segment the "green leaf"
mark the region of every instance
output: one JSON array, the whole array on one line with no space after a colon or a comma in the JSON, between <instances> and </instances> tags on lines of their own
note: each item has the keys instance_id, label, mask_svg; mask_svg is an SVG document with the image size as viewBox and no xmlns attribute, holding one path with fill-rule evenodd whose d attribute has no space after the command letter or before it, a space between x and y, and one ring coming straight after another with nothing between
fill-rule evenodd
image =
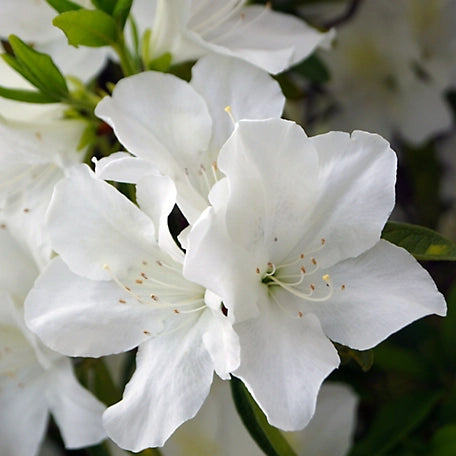
<instances>
[{"instance_id":1,"label":"green leaf","mask_svg":"<svg viewBox=\"0 0 456 456\"><path fill-rule=\"evenodd\" d=\"M117 2L114 10L113 13L114 18L118 21L122 29L123 29L129 15L133 0L117 0Z\"/></svg>"},{"instance_id":2,"label":"green leaf","mask_svg":"<svg viewBox=\"0 0 456 456\"><path fill-rule=\"evenodd\" d=\"M55 99L55 101L68 97L69 93L65 79L58 68L54 63L50 56L35 50L14 35L9 35L9 42L14 53L14 56L6 55L2 57L17 71L44 94Z\"/></svg>"},{"instance_id":3,"label":"green leaf","mask_svg":"<svg viewBox=\"0 0 456 456\"><path fill-rule=\"evenodd\" d=\"M0 86L0 96L4 98L10 99L23 102L36 103L40 104L45 103L54 103L60 100L57 100L42 93L30 90L16 89L7 88Z\"/></svg>"},{"instance_id":4,"label":"green leaf","mask_svg":"<svg viewBox=\"0 0 456 456\"><path fill-rule=\"evenodd\" d=\"M280 431L268 423L266 417L253 399L241 380L232 377L230 382L233 399L237 410L244 424L252 437L267 456L296 456L296 454L289 445Z\"/></svg>"},{"instance_id":5,"label":"green leaf","mask_svg":"<svg viewBox=\"0 0 456 456\"><path fill-rule=\"evenodd\" d=\"M431 456L445 456L456 455L456 422L439 429L434 435L431 442Z\"/></svg>"},{"instance_id":6,"label":"green leaf","mask_svg":"<svg viewBox=\"0 0 456 456\"><path fill-rule=\"evenodd\" d=\"M405 249L419 260L437 260L456 261L456 245L438 233L428 228L404 223L392 222L388 222L385 226L382 233L382 238L392 243Z\"/></svg>"},{"instance_id":7,"label":"green leaf","mask_svg":"<svg viewBox=\"0 0 456 456\"><path fill-rule=\"evenodd\" d=\"M96 8L103 11L114 18L120 25L122 29L124 26L129 14L133 1L134 0L92 0L92 2Z\"/></svg>"},{"instance_id":8,"label":"green leaf","mask_svg":"<svg viewBox=\"0 0 456 456\"><path fill-rule=\"evenodd\" d=\"M83 9L76 11L69 11L61 14L54 18L53 24L59 28L64 32L68 39L69 44L76 46L81 45L92 47L112 46L116 44L118 37L118 29L115 20L108 14L100 10L88 10Z\"/></svg>"},{"instance_id":9,"label":"green leaf","mask_svg":"<svg viewBox=\"0 0 456 456\"><path fill-rule=\"evenodd\" d=\"M395 446L398 442L404 438L426 418L433 409L440 397L440 393L421 392L406 395L387 403L378 413L366 437L356 444L352 449L348 456L376 456L384 454Z\"/></svg>"},{"instance_id":10,"label":"green leaf","mask_svg":"<svg viewBox=\"0 0 456 456\"><path fill-rule=\"evenodd\" d=\"M78 10L83 8L79 5L69 0L46 0L49 5L54 8L57 12L62 13L67 11Z\"/></svg>"},{"instance_id":11,"label":"green leaf","mask_svg":"<svg viewBox=\"0 0 456 456\"><path fill-rule=\"evenodd\" d=\"M321 60L315 55L311 55L303 61L291 69L310 81L315 82L324 83L329 81L330 77L329 73L326 67Z\"/></svg>"},{"instance_id":12,"label":"green leaf","mask_svg":"<svg viewBox=\"0 0 456 456\"><path fill-rule=\"evenodd\" d=\"M91 0L92 4L98 9L103 11L111 16L113 15L113 12L117 2L117 0Z\"/></svg>"}]
</instances>

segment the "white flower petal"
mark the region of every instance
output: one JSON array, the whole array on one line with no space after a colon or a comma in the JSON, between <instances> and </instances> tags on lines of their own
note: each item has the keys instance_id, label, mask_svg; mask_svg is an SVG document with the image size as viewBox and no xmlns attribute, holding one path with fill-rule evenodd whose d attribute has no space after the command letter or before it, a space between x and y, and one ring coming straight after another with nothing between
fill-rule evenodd
<instances>
[{"instance_id":1,"label":"white flower petal","mask_svg":"<svg viewBox=\"0 0 456 456\"><path fill-rule=\"evenodd\" d=\"M49 382L46 393L46 397L50 410L58 425L64 441L67 448L80 448L90 446L100 442L107 437L102 425L102 414L106 407L80 385L77 381L71 367L70 361L66 359L62 359L52 370L47 373L49 377Z\"/></svg>"},{"instance_id":2,"label":"white flower petal","mask_svg":"<svg viewBox=\"0 0 456 456\"><path fill-rule=\"evenodd\" d=\"M144 176L152 172L153 168L150 162L131 155L131 154L124 152L118 152L98 160L93 160L95 163L95 174L99 179L116 181L117 182L131 183L135 184Z\"/></svg>"},{"instance_id":3,"label":"white flower petal","mask_svg":"<svg viewBox=\"0 0 456 456\"><path fill-rule=\"evenodd\" d=\"M211 32L207 39L208 43L217 45L220 53L224 47L226 53L243 59L273 74L278 73L301 61L312 53L318 45L327 45L328 36L307 25L304 21L293 16L274 11L269 8L256 5L252 5L242 9L239 13Z\"/></svg>"},{"instance_id":4,"label":"white flower petal","mask_svg":"<svg viewBox=\"0 0 456 456\"><path fill-rule=\"evenodd\" d=\"M34 42L37 38L43 40L62 35L52 24L52 20L58 14L47 2L31 0L24 0L20 4L14 0L2 0L2 13L0 17L0 34L2 38L6 38L11 34L18 35L22 40ZM26 10L27 14L23 14Z\"/></svg>"},{"instance_id":5,"label":"white flower petal","mask_svg":"<svg viewBox=\"0 0 456 456\"><path fill-rule=\"evenodd\" d=\"M222 381L215 377L211 389L210 394L195 418L184 423L170 438L163 449L163 453L167 456L247 456L264 456L264 453L249 435L235 408L231 394L229 382Z\"/></svg>"},{"instance_id":6,"label":"white flower petal","mask_svg":"<svg viewBox=\"0 0 456 456\"><path fill-rule=\"evenodd\" d=\"M322 237L326 240L325 248L318 252L318 260L320 267L332 264L343 259L356 256L373 246L378 241L382 230L394 206L395 199L394 188L396 173L396 157L388 142L378 135L356 131L350 135L342 132L332 132L310 138L311 143L315 146L319 157L318 198L312 211L306 217L306 233L302 237L300 248L303 252L311 245L317 245Z\"/></svg>"},{"instance_id":7,"label":"white flower petal","mask_svg":"<svg viewBox=\"0 0 456 456\"><path fill-rule=\"evenodd\" d=\"M277 261L283 259L295 245L306 229L308 214L313 208L317 195L318 156L313 146L301 128L294 123L279 119L271 119L260 121L240 121L234 133L220 151L219 168L229 176L229 186L230 192L226 215L227 230L231 238L254 254L256 261Z\"/></svg>"},{"instance_id":8,"label":"white flower petal","mask_svg":"<svg viewBox=\"0 0 456 456\"><path fill-rule=\"evenodd\" d=\"M161 249L166 252L175 260L182 263L184 255L171 236L168 225L168 217L172 210L176 202L177 195L175 186L173 182L169 177L149 174L142 178L136 185L136 195L137 201L141 209L152 219L154 226L158 228L158 243Z\"/></svg>"},{"instance_id":9,"label":"white flower petal","mask_svg":"<svg viewBox=\"0 0 456 456\"><path fill-rule=\"evenodd\" d=\"M324 455L339 456L345 456L348 452L352 443L355 428L356 414L357 398L353 390L346 385L339 383L325 382L322 386L318 395L315 413L308 425L302 431L290 433L286 433L285 436L290 443L296 450L298 454L308 456L320 456Z\"/></svg>"},{"instance_id":10,"label":"white flower petal","mask_svg":"<svg viewBox=\"0 0 456 456\"><path fill-rule=\"evenodd\" d=\"M413 144L419 144L424 142L428 138L437 133L450 129L452 124L452 116L451 111L446 101L443 96L438 96L438 92L435 87L420 81L414 81L407 86L402 103L398 106L397 121L397 125L400 132L406 140Z\"/></svg>"},{"instance_id":11,"label":"white flower petal","mask_svg":"<svg viewBox=\"0 0 456 456\"><path fill-rule=\"evenodd\" d=\"M210 357L203 344L202 335L205 330L205 325L195 321L195 317L183 315L187 320L179 331L157 337L142 345L139 349L136 362L136 371L125 389L122 401L108 408L104 415L104 424L109 436L121 447L135 452L149 447L162 446L178 426L195 415L208 395L213 375L213 366Z\"/></svg>"},{"instance_id":12,"label":"white flower petal","mask_svg":"<svg viewBox=\"0 0 456 456\"><path fill-rule=\"evenodd\" d=\"M213 155L213 160L217 160L219 149L228 138L234 129L233 120L250 119L264 119L272 117L280 117L284 108L285 99L277 82L267 74L250 64L234 58L230 58L214 55L210 55L201 58L192 69L192 78L190 84L206 101L211 116L213 120L213 129L210 149ZM229 105L232 118L224 111Z\"/></svg>"},{"instance_id":13,"label":"white flower petal","mask_svg":"<svg viewBox=\"0 0 456 456\"><path fill-rule=\"evenodd\" d=\"M137 262L153 252L155 247L155 229L151 220L131 202L110 185L96 178L86 165L74 168L69 176L57 185L53 197L47 216L47 223L54 250L59 253L72 271L82 276L97 280L107 280L111 277L106 270L106 264L115 276L126 270L132 263Z\"/></svg>"},{"instance_id":14,"label":"white flower petal","mask_svg":"<svg viewBox=\"0 0 456 456\"><path fill-rule=\"evenodd\" d=\"M46 345L59 352L71 356L87 356L96 357L126 351L149 339L151 334L158 332L163 326L156 310L139 303L112 281L95 281L76 275L70 271L59 257L52 261L37 280L34 287L30 292L25 303L25 316L28 327L42 339Z\"/></svg>"},{"instance_id":15,"label":"white flower petal","mask_svg":"<svg viewBox=\"0 0 456 456\"><path fill-rule=\"evenodd\" d=\"M309 310L317 315L327 336L333 340L356 349L364 350L373 347L393 333L417 319L433 313L443 316L446 314L446 306L444 298L437 290L435 285L429 275L416 261L411 255L404 250L385 241L379 241L374 247L358 257L341 262L328 270L334 287L334 295L325 302L312 304L308 303Z\"/></svg>"},{"instance_id":16,"label":"white flower petal","mask_svg":"<svg viewBox=\"0 0 456 456\"><path fill-rule=\"evenodd\" d=\"M242 247L232 242L222 221L215 214L213 208L208 208L197 221L188 234L187 243L187 250L184 262L184 277L206 287L219 296L223 296L223 301L229 313L235 308L236 319L252 318L258 315L258 309L256 305L258 298L260 284L257 283L256 269L254 258ZM238 303L237 297L242 297Z\"/></svg>"},{"instance_id":17,"label":"white flower petal","mask_svg":"<svg viewBox=\"0 0 456 456\"><path fill-rule=\"evenodd\" d=\"M291 317L277 308L270 306L256 319L245 321L234 326L238 333L241 346L241 365L233 374L243 380L250 392L266 415L270 424L284 430L297 430L303 428L309 421L314 413L317 394L321 384L330 372L339 365L339 358L334 347L324 334L316 317L310 314L298 319Z\"/></svg>"},{"instance_id":18,"label":"white flower petal","mask_svg":"<svg viewBox=\"0 0 456 456\"><path fill-rule=\"evenodd\" d=\"M47 233L44 227L44 217L56 182L63 177L64 169L69 166L80 161L83 156L83 151L78 151L77 148L86 123L78 120L54 120L43 115L43 119L39 121L26 121L22 122L10 120L0 119L0 147L2 151L0 158L0 204L1 216L8 219L8 224L13 231L19 233L22 238L31 250L37 263L42 266L49 260L52 251Z\"/></svg>"},{"instance_id":19,"label":"white flower petal","mask_svg":"<svg viewBox=\"0 0 456 456\"><path fill-rule=\"evenodd\" d=\"M36 368L31 367L28 371L23 373L26 378L34 379L23 384L21 378L0 378L0 424L0 454L4 455L25 456L33 456L38 454L40 444L44 437L48 419L48 408L43 391L45 387L42 377L36 377L37 372ZM6 348L2 346L2 351Z\"/></svg>"},{"instance_id":20,"label":"white flower petal","mask_svg":"<svg viewBox=\"0 0 456 456\"><path fill-rule=\"evenodd\" d=\"M36 455L39 450L39 446L45 434L48 416L48 405L44 394L47 384L43 367L38 360L33 346L29 341L34 338L22 328L20 311L9 295L0 289L0 434L0 454L25 456Z\"/></svg>"},{"instance_id":21,"label":"white flower petal","mask_svg":"<svg viewBox=\"0 0 456 456\"><path fill-rule=\"evenodd\" d=\"M7 292L13 296L19 302L23 302L35 279L38 274L38 270L36 265L32 260L23 247L12 235L7 223L0 223L0 272L0 291Z\"/></svg>"},{"instance_id":22,"label":"white flower petal","mask_svg":"<svg viewBox=\"0 0 456 456\"><path fill-rule=\"evenodd\" d=\"M205 299L208 306L216 304L216 306L206 313L205 317L208 321L207 329L203 335L203 342L212 359L216 373L224 380L228 380L231 372L238 368L240 361L240 352L239 339L237 333L233 330L231 319L221 311L222 304L220 299L207 289Z\"/></svg>"},{"instance_id":23,"label":"white flower petal","mask_svg":"<svg viewBox=\"0 0 456 456\"><path fill-rule=\"evenodd\" d=\"M205 163L205 153L211 136L212 122L205 101L189 84L171 75L154 72L146 72L121 80L116 86L111 97L106 97L97 105L96 114L112 126L119 140L129 152L143 159L148 159L160 173L171 177L175 182L184 214L189 218L194 218L207 206L205 195L201 196L189 181L189 170L196 169L195 173L200 171L200 164Z\"/></svg>"}]
</instances>

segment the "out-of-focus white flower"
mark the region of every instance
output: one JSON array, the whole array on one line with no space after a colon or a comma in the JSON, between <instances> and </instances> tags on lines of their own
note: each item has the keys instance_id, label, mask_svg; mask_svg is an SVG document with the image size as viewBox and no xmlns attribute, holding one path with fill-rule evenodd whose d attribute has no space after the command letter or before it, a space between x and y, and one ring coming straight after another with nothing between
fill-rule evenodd
<instances>
[{"instance_id":1,"label":"out-of-focus white flower","mask_svg":"<svg viewBox=\"0 0 456 456\"><path fill-rule=\"evenodd\" d=\"M95 357L127 351L139 345L135 373L125 389L123 399L104 413L104 424L108 434L120 447L137 451L152 446L161 446L178 426L195 415L209 393L214 371L222 378L229 378L229 373L239 365L239 345L230 320L223 315L220 300L182 276L183 252L178 249L167 228L167 218L175 203L176 192L172 181L168 177L149 175L138 181L136 196L141 210L110 185L96 178L84 164L72 170L69 176L57 184L48 213L48 224L53 248L61 256L53 260L38 279L25 304L27 325L50 347L66 355Z\"/></svg>"},{"instance_id":2,"label":"out-of-focus white flower","mask_svg":"<svg viewBox=\"0 0 456 456\"><path fill-rule=\"evenodd\" d=\"M7 39L10 34L14 34L23 40L33 45L36 50L49 54L64 75L72 75L86 82L96 75L105 64L107 56L107 48L102 48L74 47L69 45L67 39L61 30L52 25L52 20L58 13L44 0L2 0L2 11L0 17L0 37ZM89 0L74 0L83 7L90 7L91 3Z\"/></svg>"},{"instance_id":3,"label":"out-of-focus white flower","mask_svg":"<svg viewBox=\"0 0 456 456\"><path fill-rule=\"evenodd\" d=\"M339 27L336 43L332 51L322 56L330 71L331 79L328 85L337 103L337 109L328 120L330 129L347 130L359 129L378 132L389 139L396 132L412 143L421 143L430 137L447 129L451 124L451 113L443 97L443 79L442 72L446 71L450 76L453 63L445 57L441 59L434 53L437 49L435 41L442 41L434 34L428 36L428 25L439 32L445 15L440 15L441 21L437 21L433 13L429 18L425 11L438 9L436 5L444 2L407 0L389 1L365 0L360 5L356 16ZM454 26L450 33L454 34Z\"/></svg>"},{"instance_id":4,"label":"out-of-focus white flower","mask_svg":"<svg viewBox=\"0 0 456 456\"><path fill-rule=\"evenodd\" d=\"M400 0L405 3L405 17L413 38L416 42L419 50L419 58L418 62L432 82L437 85L443 90L455 85L456 69L456 3L451 0L433 0L425 2L418 0Z\"/></svg>"},{"instance_id":5,"label":"out-of-focus white flower","mask_svg":"<svg viewBox=\"0 0 456 456\"><path fill-rule=\"evenodd\" d=\"M39 110L27 112L33 120L8 120L0 116L0 215L8 220L13 234L17 229L22 236L26 236L28 244L37 262L48 261L52 251L47 234L44 228L44 217L55 185L63 176L67 168L83 160L84 151L78 149L81 136L87 124L83 120L57 118L57 114L61 109L58 104L39 114Z\"/></svg>"},{"instance_id":6,"label":"out-of-focus white flower","mask_svg":"<svg viewBox=\"0 0 456 456\"><path fill-rule=\"evenodd\" d=\"M261 119L280 116L283 110L284 98L277 83L268 74L238 59L216 56L207 56L199 60L194 67L192 81L187 83L171 75L153 72L142 73L122 80L118 83L111 97L105 97L97 106L95 113L112 126L119 140L132 154L149 163L144 163L125 155L109 157L100 162L97 168L99 176L106 179L135 182L152 167L164 175L171 176L178 190L177 202L190 223L208 206L207 196L211 187L220 176L217 166L217 159L220 148L234 129L234 121L246 118Z\"/></svg>"},{"instance_id":7,"label":"out-of-focus white flower","mask_svg":"<svg viewBox=\"0 0 456 456\"><path fill-rule=\"evenodd\" d=\"M163 448L163 453L167 456L235 456L241 455L258 456L265 455L249 435L237 413L230 393L228 383L215 380L208 398L196 417L179 428ZM285 433L285 437L298 455L313 456L344 456L350 447L354 430L357 399L351 389L344 385L330 382L323 384L319 393L315 414L306 428L302 431Z\"/></svg>"},{"instance_id":8,"label":"out-of-focus white flower","mask_svg":"<svg viewBox=\"0 0 456 456\"><path fill-rule=\"evenodd\" d=\"M51 412L59 428L66 447L71 448L85 447L96 444L106 437L102 425L102 414L105 407L78 383L68 359L44 347L24 325L22 305L25 297L38 273L36 264L27 251L9 232L8 221L4 221L0 226L0 295L1 299L0 308L0 451L1 455L32 456L37 454L46 431L48 418Z\"/></svg>"},{"instance_id":9,"label":"out-of-focus white flower","mask_svg":"<svg viewBox=\"0 0 456 456\"><path fill-rule=\"evenodd\" d=\"M188 60L195 60L210 52L240 58L273 74L281 72L308 56L319 46L327 46L332 36L332 32L321 33L304 22L290 15L272 11L269 6L247 5L245 0L135 0L131 14L137 22L141 31L152 30L148 44L148 58L152 60L168 52L172 55L173 62L177 63Z\"/></svg>"},{"instance_id":10,"label":"out-of-focus white flower","mask_svg":"<svg viewBox=\"0 0 456 456\"><path fill-rule=\"evenodd\" d=\"M446 304L429 275L406 251L380 239L382 229L394 205L396 158L388 143L380 136L357 131L352 134L334 132L310 138L294 123L279 119L260 121L240 121L235 131L220 151L219 167L227 177L215 184L209 197L212 204L193 226L188 236L184 275L220 296L228 312L234 320L241 347L241 365L233 374L242 379L272 424L284 430L296 430L304 427L312 417L318 390L323 380L340 362L331 340L359 350L371 348L402 327L427 314L446 314Z\"/></svg>"}]
</instances>

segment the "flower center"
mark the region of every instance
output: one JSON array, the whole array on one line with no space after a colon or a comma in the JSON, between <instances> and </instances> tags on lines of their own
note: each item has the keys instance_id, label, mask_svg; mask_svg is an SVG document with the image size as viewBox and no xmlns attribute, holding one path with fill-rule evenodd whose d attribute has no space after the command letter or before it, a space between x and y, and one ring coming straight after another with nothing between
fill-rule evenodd
<instances>
[{"instance_id":1,"label":"flower center","mask_svg":"<svg viewBox=\"0 0 456 456\"><path fill-rule=\"evenodd\" d=\"M279 287L304 301L313 302L323 302L328 300L333 296L334 288L330 275L326 273L321 274L319 263L316 255L324 248L326 243L325 239L321 239L321 245L317 248L308 252L302 252L296 257L285 263L277 265L270 262L263 269L257 268L257 274L262 274L261 282L269 288L271 298L283 309L283 306L274 294L273 289ZM302 317L303 313L299 310L298 317ZM345 290L345 284L340 288Z\"/></svg>"}]
</instances>

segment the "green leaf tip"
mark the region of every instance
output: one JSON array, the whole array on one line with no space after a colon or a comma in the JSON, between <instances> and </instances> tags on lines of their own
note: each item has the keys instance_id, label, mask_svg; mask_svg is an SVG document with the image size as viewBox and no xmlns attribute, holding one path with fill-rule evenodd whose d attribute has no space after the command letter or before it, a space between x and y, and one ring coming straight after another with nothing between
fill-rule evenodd
<instances>
[{"instance_id":1,"label":"green leaf tip","mask_svg":"<svg viewBox=\"0 0 456 456\"><path fill-rule=\"evenodd\" d=\"M59 101L69 97L69 91L64 77L49 55L40 52L34 49L15 35L10 35L8 40L15 55L3 55L4 59L13 69L19 73L33 85L43 94L54 101Z\"/></svg>"},{"instance_id":2,"label":"green leaf tip","mask_svg":"<svg viewBox=\"0 0 456 456\"><path fill-rule=\"evenodd\" d=\"M428 228L411 224L394 222L388 222L385 227L382 233L382 238L396 245L405 249L419 260L448 261L456 261L456 244L455 244L440 234Z\"/></svg>"}]
</instances>

